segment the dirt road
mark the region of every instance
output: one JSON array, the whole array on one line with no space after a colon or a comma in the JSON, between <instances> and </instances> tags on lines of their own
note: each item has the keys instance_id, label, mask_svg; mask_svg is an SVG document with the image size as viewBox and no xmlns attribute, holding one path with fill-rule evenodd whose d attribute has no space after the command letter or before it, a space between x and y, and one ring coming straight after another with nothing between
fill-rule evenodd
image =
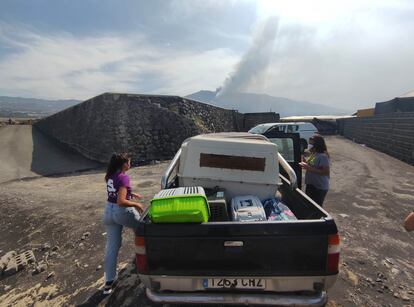
<instances>
[{"instance_id":1,"label":"dirt road","mask_svg":"<svg viewBox=\"0 0 414 307\"><path fill-rule=\"evenodd\" d=\"M104 169L92 171L63 176L46 177L0 184L0 255L10 250L22 251L34 248L37 260L46 259L48 264L45 272L35 275L28 269L8 277L0 277L0 305L9 306L19 303L23 306L31 306L36 303L42 306L71 305L82 304L86 306L149 306L132 265L132 234L126 231L119 261L123 267L115 293L110 298L103 298L98 290L103 281L102 263L105 240L105 230L101 223L105 194L103 179ZM341 257L341 272L337 282L330 294L330 306L409 306L414 303L414 234L406 233L401 225L404 216L414 208L414 167L368 148L339 137L329 137L327 141L332 159L332 186L324 206L334 217L337 222L343 242ZM135 168L130 171L134 189L145 195L147 202L159 188L160 177L166 163Z\"/></svg>"},{"instance_id":2,"label":"dirt road","mask_svg":"<svg viewBox=\"0 0 414 307\"><path fill-rule=\"evenodd\" d=\"M333 161L332 170L332 186L327 198L326 205L327 210L333 215L338 225L343 243L341 256L342 260L341 274L331 295L332 299L340 304L354 306L401 306L410 304L407 298L414 302L414 234L405 232L401 224L405 216L414 209L414 167L371 149L342 138L334 137L328 139L328 144Z\"/></svg>"}]
</instances>

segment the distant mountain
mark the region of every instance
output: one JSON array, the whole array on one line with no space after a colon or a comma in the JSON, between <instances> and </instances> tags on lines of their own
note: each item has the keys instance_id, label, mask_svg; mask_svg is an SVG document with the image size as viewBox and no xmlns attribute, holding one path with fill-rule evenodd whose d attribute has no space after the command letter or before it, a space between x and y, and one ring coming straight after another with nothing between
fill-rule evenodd
<instances>
[{"instance_id":1,"label":"distant mountain","mask_svg":"<svg viewBox=\"0 0 414 307\"><path fill-rule=\"evenodd\" d=\"M76 104L80 103L81 101L69 99L67 100L49 100L30 98L0 96L0 117L15 117L28 118L26 117L37 118L47 116L53 114Z\"/></svg>"},{"instance_id":2,"label":"distant mountain","mask_svg":"<svg viewBox=\"0 0 414 307\"><path fill-rule=\"evenodd\" d=\"M276 97L265 94L241 93L231 93L219 96L217 96L215 91L202 90L185 97L228 109L234 109L243 113L272 111L278 113L282 116L325 115L346 115L351 113L348 111L328 106L304 101L298 101L282 97ZM81 102L82 101L69 99L67 100L49 100L30 98L0 96L0 117L6 118L10 117L31 118L38 118L48 116Z\"/></svg>"},{"instance_id":3,"label":"distant mountain","mask_svg":"<svg viewBox=\"0 0 414 307\"><path fill-rule=\"evenodd\" d=\"M219 96L217 96L215 91L202 90L185 97L191 99L229 109L235 109L242 113L259 112L266 112L270 111L278 113L282 116L320 115L343 115L350 114L349 111L320 104L312 103L304 101L298 101L282 97L276 97L265 94L241 93L230 93Z\"/></svg>"}]
</instances>

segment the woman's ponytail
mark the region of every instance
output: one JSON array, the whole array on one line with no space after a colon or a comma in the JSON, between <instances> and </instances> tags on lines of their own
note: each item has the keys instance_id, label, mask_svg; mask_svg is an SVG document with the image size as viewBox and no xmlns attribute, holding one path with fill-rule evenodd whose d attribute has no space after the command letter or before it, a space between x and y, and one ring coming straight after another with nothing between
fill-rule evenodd
<instances>
[{"instance_id":1,"label":"woman's ponytail","mask_svg":"<svg viewBox=\"0 0 414 307\"><path fill-rule=\"evenodd\" d=\"M121 171L123 164L129 161L130 159L130 155L126 153L116 154L118 153L113 153L110 159L105 177L105 181L109 181L108 180L111 176L119 171Z\"/></svg>"}]
</instances>

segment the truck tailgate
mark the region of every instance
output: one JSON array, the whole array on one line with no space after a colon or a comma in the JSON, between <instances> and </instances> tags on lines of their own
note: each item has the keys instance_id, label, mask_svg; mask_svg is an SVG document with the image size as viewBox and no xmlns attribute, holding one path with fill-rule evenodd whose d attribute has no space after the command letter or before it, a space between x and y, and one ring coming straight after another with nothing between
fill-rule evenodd
<instances>
[{"instance_id":1,"label":"truck tailgate","mask_svg":"<svg viewBox=\"0 0 414 307\"><path fill-rule=\"evenodd\" d=\"M207 276L307 276L326 275L326 269L328 242L328 235L336 233L336 227L332 220L302 221L266 223L257 222L248 224L238 223L219 223L167 225L143 225L137 231L138 236L144 235L149 274L154 275Z\"/></svg>"}]
</instances>

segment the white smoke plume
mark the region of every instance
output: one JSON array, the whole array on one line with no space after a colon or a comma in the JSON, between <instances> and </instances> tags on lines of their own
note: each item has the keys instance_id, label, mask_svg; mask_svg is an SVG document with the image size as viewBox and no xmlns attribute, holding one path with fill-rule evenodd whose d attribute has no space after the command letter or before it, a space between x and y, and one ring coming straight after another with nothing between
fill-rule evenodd
<instances>
[{"instance_id":1,"label":"white smoke plume","mask_svg":"<svg viewBox=\"0 0 414 307\"><path fill-rule=\"evenodd\" d=\"M254 77L265 71L269 64L272 56L274 43L278 32L278 18L274 16L268 18L256 33L252 46L237 65L234 71L226 78L222 87L217 90L217 96L223 95L227 93L238 92L242 91L250 82Z\"/></svg>"}]
</instances>

